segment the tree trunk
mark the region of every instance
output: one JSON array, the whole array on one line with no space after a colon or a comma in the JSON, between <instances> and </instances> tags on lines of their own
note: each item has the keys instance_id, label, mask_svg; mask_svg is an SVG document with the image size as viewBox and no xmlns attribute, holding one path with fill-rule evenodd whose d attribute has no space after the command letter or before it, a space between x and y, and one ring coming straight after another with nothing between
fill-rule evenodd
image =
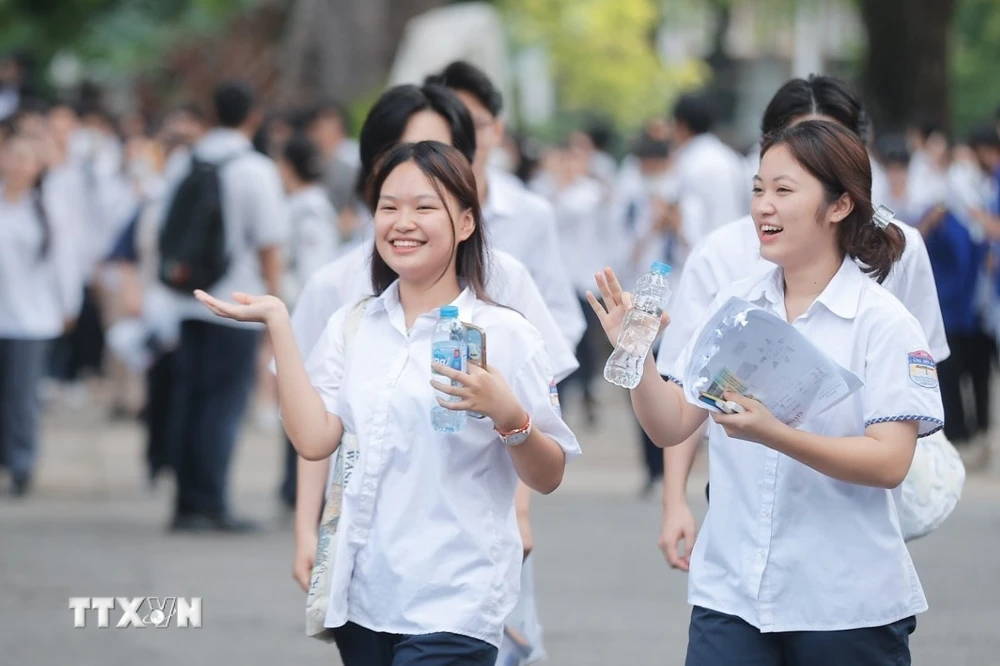
<instances>
[{"instance_id":1,"label":"tree trunk","mask_svg":"<svg viewBox=\"0 0 1000 666\"><path fill-rule=\"evenodd\" d=\"M369 93L383 85L392 63L396 47L409 20L429 9L445 4L445 0L297 0L293 8L284 42L283 75L283 100L286 105L310 103L324 96L347 100Z\"/></svg>"},{"instance_id":2,"label":"tree trunk","mask_svg":"<svg viewBox=\"0 0 1000 666\"><path fill-rule=\"evenodd\" d=\"M950 120L949 98L950 92L948 70L949 36L956 0L859 0L860 11L867 31L869 44L864 79L864 90L877 132L900 131L917 117L929 117L947 126Z\"/></svg>"}]
</instances>

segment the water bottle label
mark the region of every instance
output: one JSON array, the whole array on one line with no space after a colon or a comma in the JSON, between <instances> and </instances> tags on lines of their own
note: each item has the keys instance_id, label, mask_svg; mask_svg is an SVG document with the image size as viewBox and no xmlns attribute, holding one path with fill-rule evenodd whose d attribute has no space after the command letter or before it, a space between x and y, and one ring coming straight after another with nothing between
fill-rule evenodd
<instances>
[{"instance_id":1,"label":"water bottle label","mask_svg":"<svg viewBox=\"0 0 1000 666\"><path fill-rule=\"evenodd\" d=\"M457 371L463 371L463 359L462 348L453 344L447 343L445 344L435 345L432 350L432 364L440 364L445 365Z\"/></svg>"},{"instance_id":2,"label":"water bottle label","mask_svg":"<svg viewBox=\"0 0 1000 666\"><path fill-rule=\"evenodd\" d=\"M550 383L549 387L550 401L553 408L557 415L561 417L562 415L560 402L557 382L553 379Z\"/></svg>"}]
</instances>

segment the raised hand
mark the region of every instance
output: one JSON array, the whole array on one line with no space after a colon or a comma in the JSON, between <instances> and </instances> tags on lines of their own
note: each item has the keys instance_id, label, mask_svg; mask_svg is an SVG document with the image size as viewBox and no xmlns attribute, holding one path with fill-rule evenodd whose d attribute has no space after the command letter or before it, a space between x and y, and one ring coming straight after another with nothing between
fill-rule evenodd
<instances>
[{"instance_id":1,"label":"raised hand","mask_svg":"<svg viewBox=\"0 0 1000 666\"><path fill-rule=\"evenodd\" d=\"M603 304L597 300L596 296L589 290L586 295L592 308L597 315L606 334L612 344L617 344L620 329L625 315L632 306L632 298L630 293L623 291L614 272L611 268L605 268L603 272L595 273L595 280L603 300Z\"/></svg>"},{"instance_id":2,"label":"raised hand","mask_svg":"<svg viewBox=\"0 0 1000 666\"><path fill-rule=\"evenodd\" d=\"M599 288L604 303L599 302L592 292L587 292L587 298L592 308L597 315L604 330L612 345L617 345L622 323L626 315L632 306L632 294L623 291L612 269L606 267L603 272L595 273L595 279ZM669 316L665 313L661 316L660 333L669 323Z\"/></svg>"},{"instance_id":3,"label":"raised hand","mask_svg":"<svg viewBox=\"0 0 1000 666\"><path fill-rule=\"evenodd\" d=\"M238 292L233 294L234 302L226 302L212 296L201 290L195 290L194 296L210 310L218 316L242 322L255 322L267 324L276 317L288 315L287 308L279 298L271 295L255 296Z\"/></svg>"}]
</instances>

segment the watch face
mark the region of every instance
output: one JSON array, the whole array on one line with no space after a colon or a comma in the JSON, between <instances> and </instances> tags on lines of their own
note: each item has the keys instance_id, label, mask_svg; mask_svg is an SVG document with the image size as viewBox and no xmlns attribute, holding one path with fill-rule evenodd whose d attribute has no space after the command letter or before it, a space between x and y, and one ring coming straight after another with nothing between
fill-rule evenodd
<instances>
[{"instance_id":1,"label":"watch face","mask_svg":"<svg viewBox=\"0 0 1000 666\"><path fill-rule=\"evenodd\" d=\"M505 444L509 446L515 446L524 443L528 438L530 434L530 430L524 432L518 433L511 435L506 439Z\"/></svg>"}]
</instances>

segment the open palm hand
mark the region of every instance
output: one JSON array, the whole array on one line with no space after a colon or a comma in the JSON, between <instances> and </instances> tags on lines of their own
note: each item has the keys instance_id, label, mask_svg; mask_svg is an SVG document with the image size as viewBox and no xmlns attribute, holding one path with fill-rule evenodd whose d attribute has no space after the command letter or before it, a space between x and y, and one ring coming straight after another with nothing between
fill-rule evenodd
<instances>
[{"instance_id":1,"label":"open palm hand","mask_svg":"<svg viewBox=\"0 0 1000 666\"><path fill-rule=\"evenodd\" d=\"M255 322L267 324L277 316L287 315L287 309L284 303L277 297L270 295L255 296L243 293L233 293L233 302L227 302L212 296L201 290L196 290L193 295L210 310L218 316L242 322Z\"/></svg>"}]
</instances>

